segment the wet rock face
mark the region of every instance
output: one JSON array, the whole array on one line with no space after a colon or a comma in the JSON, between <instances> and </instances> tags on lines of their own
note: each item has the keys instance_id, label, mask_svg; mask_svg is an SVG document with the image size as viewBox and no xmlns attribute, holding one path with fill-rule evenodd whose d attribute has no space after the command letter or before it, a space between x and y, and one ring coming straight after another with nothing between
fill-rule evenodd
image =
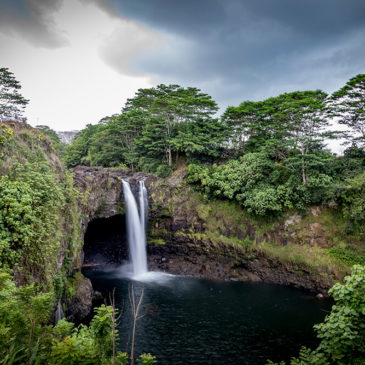
<instances>
[{"instance_id":1,"label":"wet rock face","mask_svg":"<svg viewBox=\"0 0 365 365\"><path fill-rule=\"evenodd\" d=\"M259 282L263 280L257 274L250 272L247 264L243 261L232 260L234 255L213 254L208 252L213 248L204 247L202 244L199 248L185 242L179 243L175 240L174 244L166 244L162 247L159 245L149 245L148 265L150 270L154 270L166 272L174 274L209 279L214 279L227 281L232 280Z\"/></svg>"},{"instance_id":2,"label":"wet rock face","mask_svg":"<svg viewBox=\"0 0 365 365\"><path fill-rule=\"evenodd\" d=\"M66 316L68 320L73 322L77 324L82 322L82 320L86 318L92 309L93 294L94 294L93 290L92 285L89 279L82 276L79 281L77 285L75 294L70 301L67 306Z\"/></svg>"},{"instance_id":3,"label":"wet rock face","mask_svg":"<svg viewBox=\"0 0 365 365\"><path fill-rule=\"evenodd\" d=\"M81 195L79 199L79 206L82 213L82 229L85 234L87 226L90 221L96 218L108 218L118 214L124 214L125 210L125 206L122 188L122 178L130 183L133 190L138 188L138 181L144 180L147 187L154 181L158 179L156 176L139 172L134 173L130 170L125 170L119 169L113 170L101 167L95 167L77 166L71 170L74 175L74 183L76 188L80 191Z\"/></svg>"},{"instance_id":4,"label":"wet rock face","mask_svg":"<svg viewBox=\"0 0 365 365\"><path fill-rule=\"evenodd\" d=\"M153 243L148 245L148 262L149 270L155 270L188 276L211 279L215 279L227 281L232 280L262 282L291 286L302 289L308 290L314 293L320 293L326 296L329 288L333 285L332 278L328 277L327 278L321 277L312 272L307 271L305 267L300 267L293 265L284 264L278 260L267 257L263 253L251 252L242 247L222 244L217 245L204 240L194 242L184 237L170 235L165 237L166 242L163 244Z\"/></svg>"},{"instance_id":5,"label":"wet rock face","mask_svg":"<svg viewBox=\"0 0 365 365\"><path fill-rule=\"evenodd\" d=\"M112 263L120 263L128 257L128 253L125 243L125 227L124 223L125 205L122 186L122 178L131 184L131 189L135 194L138 187L138 181L143 180L145 181L146 186L151 186L152 182L159 180L156 176L139 172L134 173L130 170L116 169L114 170L101 167L95 167L77 166L71 170L74 175L74 183L76 188L80 191L79 206L82 216L81 226L85 239L84 252L81 253L82 256L81 263L103 262Z\"/></svg>"}]
</instances>

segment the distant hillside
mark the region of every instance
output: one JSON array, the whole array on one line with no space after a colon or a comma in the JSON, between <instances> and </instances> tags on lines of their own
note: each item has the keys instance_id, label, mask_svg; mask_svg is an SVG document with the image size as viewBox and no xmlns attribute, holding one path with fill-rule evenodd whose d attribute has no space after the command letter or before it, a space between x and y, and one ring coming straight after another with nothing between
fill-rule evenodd
<instances>
[{"instance_id":1,"label":"distant hillside","mask_svg":"<svg viewBox=\"0 0 365 365\"><path fill-rule=\"evenodd\" d=\"M79 131L75 130L71 131L58 131L56 132L62 143L69 144L70 144L72 140Z\"/></svg>"}]
</instances>

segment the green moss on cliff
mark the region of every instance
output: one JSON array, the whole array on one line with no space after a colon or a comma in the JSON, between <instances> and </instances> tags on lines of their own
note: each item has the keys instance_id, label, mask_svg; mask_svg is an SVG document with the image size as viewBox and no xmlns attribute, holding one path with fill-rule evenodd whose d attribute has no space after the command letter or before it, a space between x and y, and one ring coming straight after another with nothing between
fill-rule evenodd
<instances>
[{"instance_id":1,"label":"green moss on cliff","mask_svg":"<svg viewBox=\"0 0 365 365\"><path fill-rule=\"evenodd\" d=\"M0 224L1 228L0 239L0 268L7 270L13 270L17 284L27 284L33 282L39 282L43 291L54 291L60 293L60 284L63 280L59 276L65 276L72 267L78 264L80 250L82 246L80 226L80 220L76 199L78 194L73 185L72 177L55 154L55 150L50 139L38 130L31 128L23 123L9 123L6 127L11 131L7 140L0 145Z\"/></svg>"},{"instance_id":2,"label":"green moss on cliff","mask_svg":"<svg viewBox=\"0 0 365 365\"><path fill-rule=\"evenodd\" d=\"M201 241L209 242L218 250L220 244L245 248L248 254L254 257L263 256L290 266L292 270L305 268L316 275L332 275L338 279L342 279L345 274L349 273L352 264L364 262L364 236L346 233L345 227L346 223L340 214L333 209L321 207L313 207L301 215L293 211L281 217L260 218L248 214L236 203L232 201L216 200L206 200L201 193L195 191L182 180L178 181L173 177L173 185L166 186L158 183L153 187L154 204L152 208L159 212L154 222L155 226L150 233L152 237L166 237L166 229L171 225L182 225L175 234L185 238L195 245L199 245Z\"/></svg>"},{"instance_id":3,"label":"green moss on cliff","mask_svg":"<svg viewBox=\"0 0 365 365\"><path fill-rule=\"evenodd\" d=\"M39 349L43 348L45 339L51 329L46 324L53 320L52 313L58 300L67 288L69 292L74 286L74 281L66 279L76 267L80 266L80 252L82 245L79 210L77 204L78 192L74 189L72 176L65 168L57 156L51 140L40 131L32 128L23 123L10 123L1 125L0 162L0 300L0 326L3 330L0 334L0 354L5 360L9 356L16 356L28 363L36 356Z\"/></svg>"}]
</instances>

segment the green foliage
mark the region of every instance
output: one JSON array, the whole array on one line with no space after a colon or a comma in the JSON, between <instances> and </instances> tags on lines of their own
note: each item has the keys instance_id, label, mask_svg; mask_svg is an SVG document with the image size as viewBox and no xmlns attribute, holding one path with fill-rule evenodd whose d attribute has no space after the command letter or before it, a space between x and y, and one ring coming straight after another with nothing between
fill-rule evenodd
<instances>
[{"instance_id":1,"label":"green foliage","mask_svg":"<svg viewBox=\"0 0 365 365\"><path fill-rule=\"evenodd\" d=\"M365 169L365 149L362 149L355 146L351 146L345 150L343 156L341 156L336 159L336 163L335 167L336 169L336 173L340 180L344 180L345 179L354 177L361 174Z\"/></svg>"},{"instance_id":2,"label":"green foliage","mask_svg":"<svg viewBox=\"0 0 365 365\"><path fill-rule=\"evenodd\" d=\"M168 176L172 173L173 170L172 167L165 164L159 164L157 168L153 171L151 172L155 172L157 176L164 178Z\"/></svg>"},{"instance_id":3,"label":"green foliage","mask_svg":"<svg viewBox=\"0 0 365 365\"><path fill-rule=\"evenodd\" d=\"M75 328L73 324L64 319L60 320L54 328L48 325L53 307L53 294L41 292L33 283L26 286L17 287L10 274L0 269L0 364L26 364L30 363L62 365L79 364L108 365L112 363L113 351L113 340L112 336L113 316L117 315L117 311L113 314L113 307L103 305L95 309L95 314L89 326L81 325ZM136 363L143 364L156 364L155 358L149 354L142 354ZM126 353L117 352L115 364L126 365L130 362ZM118 331L116 330L115 334L118 339Z\"/></svg>"},{"instance_id":4,"label":"green foliage","mask_svg":"<svg viewBox=\"0 0 365 365\"><path fill-rule=\"evenodd\" d=\"M358 230L363 233L365 232L364 224L365 220L365 174L363 171L362 173L337 184L333 186L328 194L330 199L335 200L341 207L345 218L348 222L348 231Z\"/></svg>"},{"instance_id":5,"label":"green foliage","mask_svg":"<svg viewBox=\"0 0 365 365\"><path fill-rule=\"evenodd\" d=\"M113 352L112 331L113 322L112 318L113 314L113 309L109 306L102 305L101 307L95 308L95 314L89 326L82 325L73 329L73 325L65 320L60 320L52 331L52 345L46 358L56 365L83 364L91 364L108 365L112 363ZM127 365L129 362L128 354L117 351L115 358L115 364L120 365ZM145 364L147 365L156 363L155 357L149 354L142 354L137 361L138 364ZM119 333L116 329L116 337Z\"/></svg>"},{"instance_id":6,"label":"green foliage","mask_svg":"<svg viewBox=\"0 0 365 365\"><path fill-rule=\"evenodd\" d=\"M12 72L10 72L8 68L0 68L0 119L4 119L8 118L12 119L21 117L23 113L25 107L29 101L24 98L19 92L21 88L20 84L15 78Z\"/></svg>"},{"instance_id":7,"label":"green foliage","mask_svg":"<svg viewBox=\"0 0 365 365\"><path fill-rule=\"evenodd\" d=\"M119 352L116 357L116 364L119 365L128 365L129 361L129 359L128 354L124 352L125 353Z\"/></svg>"},{"instance_id":8,"label":"green foliage","mask_svg":"<svg viewBox=\"0 0 365 365\"><path fill-rule=\"evenodd\" d=\"M68 172L62 171L63 175L60 179L60 171L54 170L58 167L50 164L43 155L36 150L34 154L30 153L21 155L22 164L14 158L8 166L11 170L0 178L0 267L15 269L17 276L21 282L29 282L37 279L47 288L51 288L57 265L57 254L61 247L69 247L69 258L65 257L65 265L76 256L81 248L79 224L76 223L79 219L76 198L77 194L73 187L73 181ZM54 284L59 286L56 292L60 293L60 278Z\"/></svg>"},{"instance_id":9,"label":"green foliage","mask_svg":"<svg viewBox=\"0 0 365 365\"><path fill-rule=\"evenodd\" d=\"M343 124L351 129L351 133L345 133L349 143L365 147L365 74L358 74L358 75L350 79L343 88L333 93L331 97L331 102L329 107L330 113L334 116L339 117L339 123Z\"/></svg>"},{"instance_id":10,"label":"green foliage","mask_svg":"<svg viewBox=\"0 0 365 365\"><path fill-rule=\"evenodd\" d=\"M66 144L62 143L56 132L52 129L46 125L37 125L36 128L40 130L51 139L52 143L54 147L57 151L61 151L65 148Z\"/></svg>"},{"instance_id":11,"label":"green foliage","mask_svg":"<svg viewBox=\"0 0 365 365\"><path fill-rule=\"evenodd\" d=\"M171 167L166 164L162 163L157 159L155 158L141 157L138 163L141 170L147 173L154 173L159 176L162 177L166 177L171 173L172 169L172 167Z\"/></svg>"},{"instance_id":12,"label":"green foliage","mask_svg":"<svg viewBox=\"0 0 365 365\"><path fill-rule=\"evenodd\" d=\"M100 165L110 167L117 166L122 163L132 168L137 168L163 176L167 176L172 170L172 165L177 163L179 157L199 158L205 160L211 160L218 157L222 146L227 136L227 130L220 120L211 118L217 110L217 104L206 94L195 88L183 88L177 85L160 85L149 89L139 89L134 98L128 99L126 104L121 114L110 117L95 129L95 133L90 134L90 129L96 126L89 126L77 136L65 152L65 159L68 166L74 166L81 163L88 163L92 166Z\"/></svg>"},{"instance_id":13,"label":"green foliage","mask_svg":"<svg viewBox=\"0 0 365 365\"><path fill-rule=\"evenodd\" d=\"M194 165L188 167L188 182L197 184L206 196L238 201L250 213L261 216L278 214L290 208L304 209L311 204L322 204L328 186L333 183L336 172L335 157L329 152L323 150L323 140L330 135L324 132L329 123L324 117L326 94L319 90L314 91L298 91L281 95L257 102L245 101L237 107L229 107L221 118L229 130L233 155L238 157L220 166L205 167Z\"/></svg>"},{"instance_id":14,"label":"green foliage","mask_svg":"<svg viewBox=\"0 0 365 365\"><path fill-rule=\"evenodd\" d=\"M288 208L302 209L307 205L321 202L324 192L331 180L328 175L314 172L309 175L304 186L300 176L288 174L282 164L274 162L266 152L248 153L236 160L231 160L223 165L208 167L191 164L187 170L187 181L197 186L207 197L234 200L240 203L250 213L261 216L281 213Z\"/></svg>"},{"instance_id":15,"label":"green foliage","mask_svg":"<svg viewBox=\"0 0 365 365\"><path fill-rule=\"evenodd\" d=\"M257 102L245 101L237 107L229 106L222 116L222 119L229 128L231 133L231 143L236 156L248 151L257 150L258 145L262 145L268 137L264 128L265 122L265 118L261 115L264 111L263 106L263 102Z\"/></svg>"},{"instance_id":16,"label":"green foliage","mask_svg":"<svg viewBox=\"0 0 365 365\"><path fill-rule=\"evenodd\" d=\"M28 127L22 128L19 123L3 124L2 128L4 139L0 151L7 151L0 156L1 168L0 185L0 364L97 364L106 365L112 362L112 322L113 311L111 307L102 306L96 309L96 313L89 326L80 326L76 328L65 320L59 321L54 329L51 325L55 306L61 296L73 296L75 284L79 279L81 274L77 273L70 278L71 271L78 263L81 246L80 218L76 199L78 195L73 186L73 181L71 176L51 152L49 138L39 131ZM129 363L126 354L116 353L116 365ZM64 257L63 264L59 260Z\"/></svg>"},{"instance_id":17,"label":"green foliage","mask_svg":"<svg viewBox=\"0 0 365 365\"><path fill-rule=\"evenodd\" d=\"M296 91L291 93L287 93L258 102L245 101L237 107L228 107L222 118L225 124L231 128L231 139L233 148L239 155L245 152L254 152L266 149L273 151L277 159L284 159L289 148L299 151L302 156L307 156L312 148L323 140L323 128L328 124L322 115L325 107L324 101L327 95L319 90L314 91Z\"/></svg>"},{"instance_id":18,"label":"green foliage","mask_svg":"<svg viewBox=\"0 0 365 365\"><path fill-rule=\"evenodd\" d=\"M79 132L71 142L65 149L63 154L63 158L65 162L67 167L72 167L83 164L90 165L90 158L88 157L89 147L92 141L93 136L104 128L104 125L100 124L98 125L94 125L88 124L85 129Z\"/></svg>"},{"instance_id":19,"label":"green foliage","mask_svg":"<svg viewBox=\"0 0 365 365\"><path fill-rule=\"evenodd\" d=\"M40 293L34 284L17 288L10 275L4 271L0 271L0 358L7 359L4 364L9 363L10 359L16 357L18 361L28 359L32 356L33 351L38 349L37 341L47 333L48 327L44 325L49 321L50 309L52 306L52 293Z\"/></svg>"},{"instance_id":20,"label":"green foliage","mask_svg":"<svg viewBox=\"0 0 365 365\"><path fill-rule=\"evenodd\" d=\"M347 266L351 266L356 264L365 265L365 258L364 254L360 254L348 248L338 247L333 247L328 250L328 254L329 256L341 261L347 265Z\"/></svg>"},{"instance_id":21,"label":"green foliage","mask_svg":"<svg viewBox=\"0 0 365 365\"><path fill-rule=\"evenodd\" d=\"M199 119L192 123L180 123L176 137L172 140L172 144L175 150L181 153L181 152L187 156L189 160L198 160L202 162L216 160L220 155L228 136L228 130L223 123L217 119L211 119L203 120Z\"/></svg>"},{"instance_id":22,"label":"green foliage","mask_svg":"<svg viewBox=\"0 0 365 365\"><path fill-rule=\"evenodd\" d=\"M178 154L191 156L196 155L217 156L217 151L225 137L224 126L217 120L211 118L218 109L216 104L209 95L201 93L199 89L189 87L185 89L177 85L160 85L150 89L140 89L134 98L127 101L124 112L138 111L143 114L144 124L141 134L136 142L140 152L141 156L157 160L170 166L173 164L173 157L177 158Z\"/></svg>"},{"instance_id":23,"label":"green foliage","mask_svg":"<svg viewBox=\"0 0 365 365\"><path fill-rule=\"evenodd\" d=\"M140 134L143 123L143 119L141 113L137 112L130 112L117 116L115 116L108 121L106 125L97 132L92 139L89 150L90 164L93 166L104 166L113 167L125 163L132 166L137 164L138 160L138 155L136 150L135 137Z\"/></svg>"},{"instance_id":24,"label":"green foliage","mask_svg":"<svg viewBox=\"0 0 365 365\"><path fill-rule=\"evenodd\" d=\"M309 204L318 204L322 202L322 195L328 185L332 183L334 158L332 154L323 150L323 140L330 135L324 129L329 125L324 116L326 94L319 90L287 93L258 102L245 101L237 107L229 107L221 118L231 129L232 134L231 141L236 156L243 153L262 152L266 153L268 158L276 164L272 168L273 172L269 180L262 179L257 182L256 192L253 190L249 196L245 197L247 208L259 215L264 215L266 211L279 212L285 207L296 207L302 209Z\"/></svg>"},{"instance_id":25,"label":"green foliage","mask_svg":"<svg viewBox=\"0 0 365 365\"><path fill-rule=\"evenodd\" d=\"M59 321L52 334L56 335L52 342L52 346L50 350L49 358L53 364L110 364L112 353L112 319L113 311L112 307L103 305L95 310L95 314L89 326L81 325L71 331L72 325L64 320Z\"/></svg>"},{"instance_id":26,"label":"green foliage","mask_svg":"<svg viewBox=\"0 0 365 365\"><path fill-rule=\"evenodd\" d=\"M7 175L0 177L0 264L4 267L12 267L16 264L28 268L33 272L47 271L53 266L54 262L49 259L54 257L60 245L60 239L58 231L61 219L59 214L65 204L65 199L57 177L52 171L51 167L45 163L27 163L23 164L15 163L11 172Z\"/></svg>"},{"instance_id":27,"label":"green foliage","mask_svg":"<svg viewBox=\"0 0 365 365\"><path fill-rule=\"evenodd\" d=\"M329 365L329 363L325 357L324 354L313 351L312 350L305 347L301 347L298 358L292 358L290 361L290 365ZM284 360L279 363L275 363L269 360L268 360L266 365L285 365L285 364Z\"/></svg>"},{"instance_id":28,"label":"green foliage","mask_svg":"<svg viewBox=\"0 0 365 365\"><path fill-rule=\"evenodd\" d=\"M9 142L13 137L14 131L7 125L3 123L1 123L0 126L0 145L4 145L3 146L9 143Z\"/></svg>"},{"instance_id":29,"label":"green foliage","mask_svg":"<svg viewBox=\"0 0 365 365\"><path fill-rule=\"evenodd\" d=\"M156 358L149 353L145 354L142 354L137 360L137 365L152 365L157 363Z\"/></svg>"},{"instance_id":30,"label":"green foliage","mask_svg":"<svg viewBox=\"0 0 365 365\"><path fill-rule=\"evenodd\" d=\"M355 265L352 270L352 275L345 277L344 284L336 283L329 291L335 302L329 315L325 318L324 322L314 326L318 337L321 341L317 349L313 350L302 348L299 357L291 359L290 365L325 365L329 364L350 365L360 365L364 363L365 357L365 339L363 335L365 332L365 266ZM272 361L268 361L267 365L274 365ZM282 361L279 365L285 364Z\"/></svg>"}]
</instances>

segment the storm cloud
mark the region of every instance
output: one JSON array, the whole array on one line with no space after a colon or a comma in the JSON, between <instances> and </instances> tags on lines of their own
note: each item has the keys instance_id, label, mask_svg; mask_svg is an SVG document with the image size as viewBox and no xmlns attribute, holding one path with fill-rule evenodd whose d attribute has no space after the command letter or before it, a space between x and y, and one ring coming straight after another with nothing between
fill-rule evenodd
<instances>
[{"instance_id":1,"label":"storm cloud","mask_svg":"<svg viewBox=\"0 0 365 365\"><path fill-rule=\"evenodd\" d=\"M0 4L0 32L6 34L16 36L20 36L27 41L36 47L49 48L56 48L66 46L68 42L65 32L57 27L54 19L54 15L60 8L62 4L62 0L3 0Z\"/></svg>"},{"instance_id":2,"label":"storm cloud","mask_svg":"<svg viewBox=\"0 0 365 365\"><path fill-rule=\"evenodd\" d=\"M183 0L124 0L109 2L109 6L123 16L134 20L159 33L162 40L159 46L135 58L133 68L136 73L152 75L161 82L197 86L212 94L221 104L235 104L245 99L260 99L283 92L299 89L322 89L330 93L340 87L351 77L365 70L365 2L361 0L298 0L259 0ZM123 72L123 63L114 59L113 65L117 71ZM100 6L106 7L107 2L98 1Z\"/></svg>"},{"instance_id":3,"label":"storm cloud","mask_svg":"<svg viewBox=\"0 0 365 365\"><path fill-rule=\"evenodd\" d=\"M120 111L127 98L131 98L138 88L154 86L159 83L170 83L196 87L209 94L218 102L222 113L227 105L236 105L245 100L260 100L286 92L297 90L321 89L329 93L340 88L352 77L365 71L365 0L71 0L0 0L0 31L1 67L9 67L16 75L23 86L25 96L31 100L28 109L29 121L34 124L49 124L65 130L67 125L80 128L105 116Z\"/></svg>"}]
</instances>

